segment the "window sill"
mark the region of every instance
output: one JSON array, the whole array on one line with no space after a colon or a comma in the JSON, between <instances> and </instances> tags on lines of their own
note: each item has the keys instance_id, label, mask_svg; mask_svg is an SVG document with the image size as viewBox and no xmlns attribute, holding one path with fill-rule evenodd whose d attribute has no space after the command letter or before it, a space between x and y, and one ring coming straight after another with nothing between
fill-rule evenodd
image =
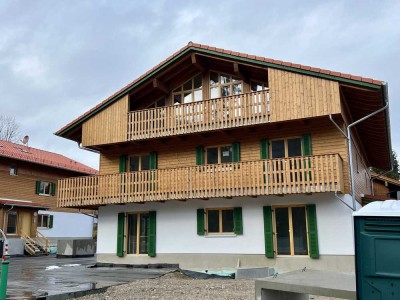
<instances>
[{"instance_id":1,"label":"window sill","mask_svg":"<svg viewBox=\"0 0 400 300\"><path fill-rule=\"evenodd\" d=\"M205 234L204 237L207 238L222 238L220 237L224 238L227 237L225 238L230 238L238 236L239 235L237 235L233 233L230 233L226 234Z\"/></svg>"},{"instance_id":2,"label":"window sill","mask_svg":"<svg viewBox=\"0 0 400 300\"><path fill-rule=\"evenodd\" d=\"M42 230L47 230L51 228L47 227L37 227L37 229Z\"/></svg>"},{"instance_id":3,"label":"window sill","mask_svg":"<svg viewBox=\"0 0 400 300\"><path fill-rule=\"evenodd\" d=\"M275 258L307 258L308 256L308 258L311 256L307 255L276 255Z\"/></svg>"},{"instance_id":4,"label":"window sill","mask_svg":"<svg viewBox=\"0 0 400 300\"><path fill-rule=\"evenodd\" d=\"M42 196L50 197L52 195L46 194L42 194L40 193L37 195Z\"/></svg>"}]
</instances>

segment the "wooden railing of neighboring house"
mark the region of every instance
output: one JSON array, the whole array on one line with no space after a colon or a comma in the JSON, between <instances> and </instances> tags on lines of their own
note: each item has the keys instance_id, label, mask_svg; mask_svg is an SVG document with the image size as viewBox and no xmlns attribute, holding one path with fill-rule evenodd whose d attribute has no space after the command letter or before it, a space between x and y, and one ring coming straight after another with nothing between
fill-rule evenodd
<instances>
[{"instance_id":1,"label":"wooden railing of neighboring house","mask_svg":"<svg viewBox=\"0 0 400 300\"><path fill-rule=\"evenodd\" d=\"M62 179L58 184L58 206L63 207L86 207L122 203L156 201L210 198L215 197L250 196L329 192L343 192L343 161L339 154L299 157L241 162L234 163L215 164L187 167L154 170Z\"/></svg>"},{"instance_id":2,"label":"wooden railing of neighboring house","mask_svg":"<svg viewBox=\"0 0 400 300\"><path fill-rule=\"evenodd\" d=\"M230 128L268 123L270 118L270 111L269 90L261 91L202 101L158 108L134 111L128 113L128 122L127 141L170 136Z\"/></svg>"}]
</instances>

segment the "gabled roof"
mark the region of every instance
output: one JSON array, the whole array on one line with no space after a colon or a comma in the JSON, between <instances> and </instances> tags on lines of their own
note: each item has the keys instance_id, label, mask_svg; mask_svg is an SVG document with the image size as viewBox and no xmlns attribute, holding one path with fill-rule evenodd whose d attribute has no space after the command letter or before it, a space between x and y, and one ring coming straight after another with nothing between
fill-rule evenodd
<instances>
[{"instance_id":1,"label":"gabled roof","mask_svg":"<svg viewBox=\"0 0 400 300\"><path fill-rule=\"evenodd\" d=\"M284 61L271 59L259 56L247 54L200 44L189 42L188 44L148 71L115 93L106 99L56 132L55 135L62 136L84 121L105 108L143 82L156 74L179 58L191 51L208 54L218 57L223 57L265 66L319 77L368 87L378 89L382 86L383 82L379 80L332 71Z\"/></svg>"},{"instance_id":2,"label":"gabled roof","mask_svg":"<svg viewBox=\"0 0 400 300\"><path fill-rule=\"evenodd\" d=\"M26 146L6 141L0 140L0 157L5 157L39 164L44 165L55 168L68 170L78 172L84 174L97 174L98 171L90 167L69 158L59 154Z\"/></svg>"}]
</instances>

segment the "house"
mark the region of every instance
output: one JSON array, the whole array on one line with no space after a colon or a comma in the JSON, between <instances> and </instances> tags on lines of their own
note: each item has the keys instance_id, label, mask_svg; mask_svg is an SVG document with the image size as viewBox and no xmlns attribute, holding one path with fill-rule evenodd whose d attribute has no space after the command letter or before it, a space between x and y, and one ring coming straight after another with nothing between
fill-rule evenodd
<instances>
[{"instance_id":1,"label":"house","mask_svg":"<svg viewBox=\"0 0 400 300\"><path fill-rule=\"evenodd\" d=\"M54 153L6 141L0 140L0 224L10 243L10 254L24 254L24 249L29 252L33 246L29 244L34 240L42 240L53 246L58 239L69 238L92 238L93 224L93 217L81 213L76 209L58 208L56 199L57 181L61 178L98 174L96 170L64 156Z\"/></svg>"},{"instance_id":2,"label":"house","mask_svg":"<svg viewBox=\"0 0 400 300\"><path fill-rule=\"evenodd\" d=\"M399 199L400 195L400 181L387 176L384 174L378 174L372 171L371 173L373 185L373 194L367 194L363 195L362 200L362 204L365 205L371 202L376 201L382 201L392 199Z\"/></svg>"},{"instance_id":3,"label":"house","mask_svg":"<svg viewBox=\"0 0 400 300\"><path fill-rule=\"evenodd\" d=\"M369 165L385 170L391 169L387 85L381 81L279 61L198 44L189 44L55 133L101 153L99 175L59 180L58 203L60 207L99 208L97 258L98 263L142 264L177 263L183 268L200 269L271 266L278 270L291 270L305 267L346 271L354 270L354 250L351 212L361 206L361 194L372 194ZM369 114L375 114L355 126L354 122Z\"/></svg>"}]
</instances>

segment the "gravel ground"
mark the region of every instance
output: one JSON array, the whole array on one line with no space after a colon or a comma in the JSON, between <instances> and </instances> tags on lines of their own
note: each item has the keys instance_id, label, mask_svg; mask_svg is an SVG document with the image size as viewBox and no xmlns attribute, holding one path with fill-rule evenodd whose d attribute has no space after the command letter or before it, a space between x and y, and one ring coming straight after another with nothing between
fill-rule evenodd
<instances>
[{"instance_id":1,"label":"gravel ground","mask_svg":"<svg viewBox=\"0 0 400 300\"><path fill-rule=\"evenodd\" d=\"M110 287L105 293L85 296L76 299L86 300L101 299L106 300L141 299L184 300L212 299L225 300L254 300L255 296L254 280L209 279L193 279L177 271L172 273L167 274L159 278L155 279L138 280L128 284ZM310 299L321 300L341 300L337 298L314 296L310 296Z\"/></svg>"}]
</instances>

